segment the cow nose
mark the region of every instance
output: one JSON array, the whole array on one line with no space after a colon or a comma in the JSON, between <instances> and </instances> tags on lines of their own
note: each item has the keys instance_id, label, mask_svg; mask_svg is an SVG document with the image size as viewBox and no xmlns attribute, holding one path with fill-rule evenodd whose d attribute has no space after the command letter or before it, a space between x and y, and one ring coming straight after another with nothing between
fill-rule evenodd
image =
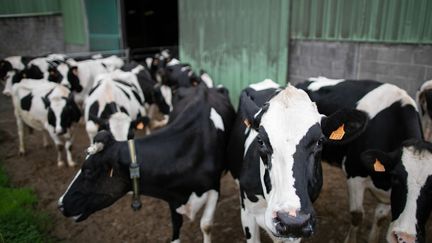
<instances>
[{"instance_id":1,"label":"cow nose","mask_svg":"<svg viewBox=\"0 0 432 243\"><path fill-rule=\"evenodd\" d=\"M63 135L65 133L65 129L64 129L61 127L56 127L55 132L57 135Z\"/></svg>"},{"instance_id":2,"label":"cow nose","mask_svg":"<svg viewBox=\"0 0 432 243\"><path fill-rule=\"evenodd\" d=\"M314 226L314 221L310 214L306 214L299 212L294 214L283 211L276 212L276 217L272 220L274 220L276 232L280 235L286 237L300 238L301 237L308 237L312 235Z\"/></svg>"},{"instance_id":3,"label":"cow nose","mask_svg":"<svg viewBox=\"0 0 432 243\"><path fill-rule=\"evenodd\" d=\"M393 232L394 235L396 239L397 243L415 243L416 241L416 237L413 235L402 232Z\"/></svg>"}]
</instances>

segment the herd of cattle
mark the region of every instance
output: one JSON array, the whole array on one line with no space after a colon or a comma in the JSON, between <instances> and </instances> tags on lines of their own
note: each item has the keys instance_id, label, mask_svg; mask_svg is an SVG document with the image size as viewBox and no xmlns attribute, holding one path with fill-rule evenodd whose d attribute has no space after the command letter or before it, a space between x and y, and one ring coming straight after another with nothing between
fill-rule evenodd
<instances>
[{"instance_id":1,"label":"herd of cattle","mask_svg":"<svg viewBox=\"0 0 432 243\"><path fill-rule=\"evenodd\" d=\"M74 124L80 121L82 113L90 143L85 161L67 189L58 201L59 210L66 216L81 222L95 212L109 206L133 189L130 171L131 158L127 141L134 138L134 129L145 129L146 136L135 140L136 156L139 166L141 194L165 200L169 205L173 227L172 242L180 242L180 230L184 215L193 220L200 209L204 208L200 223L205 242L211 242L211 231L220 188L220 177L228 170L239 185L241 217L246 242L260 242L260 226L276 242L298 242L314 233L317 218L312 203L318 198L323 182L321 160L341 167L347 178L351 227L345 239L346 243L356 242L358 230L364 216L363 199L367 188L379 200L368 242L378 242L383 220L390 213L392 218L386 237L389 243L404 243L425 242L425 225L432 207L432 144L426 141L432 138L432 81L424 83L417 95L417 103L402 89L394 85L367 80L335 80L322 77L312 78L295 86L282 87L269 79L250 85L241 92L237 113L231 104L227 89L221 86L215 87L209 75L202 71L197 75L191 67L172 57L168 51L162 51L142 64L125 62L119 57L97 57L77 61L59 53L37 58L11 57L0 60L0 78L5 81L4 94L12 97L18 130L20 155L25 153L24 134L25 127L46 132L56 144L58 155L57 166L65 166L62 152L65 147L67 166L75 166L71 151ZM44 146L49 142L44 134Z\"/></svg>"}]
</instances>

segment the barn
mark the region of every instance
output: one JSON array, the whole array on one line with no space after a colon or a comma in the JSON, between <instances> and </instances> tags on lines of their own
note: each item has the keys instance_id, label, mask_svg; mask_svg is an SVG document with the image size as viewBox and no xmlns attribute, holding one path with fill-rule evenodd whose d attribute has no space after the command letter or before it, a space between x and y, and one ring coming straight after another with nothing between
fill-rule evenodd
<instances>
[{"instance_id":1,"label":"barn","mask_svg":"<svg viewBox=\"0 0 432 243\"><path fill-rule=\"evenodd\" d=\"M407 1L401 0L235 0L167 0L163 1L135 0L0 0L0 60L9 56L38 56L61 52L71 57L82 57L100 53L104 56L117 55L127 63L134 61L141 63L165 49L170 50L174 57L196 70L205 70L217 84L227 88L231 104L237 110L242 92L249 85L269 78L275 82L271 87L300 84L311 77L326 77L333 80L374 80L399 86L414 100L421 85L432 77L432 0ZM12 185L31 187L40 199L35 209L48 213L54 222L51 232L55 239L67 242L92 241L159 242L178 241L171 233L169 207L152 198L144 198L142 209L136 213L129 209L130 199L126 197L80 224L70 222L57 212L57 200L66 189L78 170L74 168L59 169L47 156L53 154L56 146L43 150L38 133L29 135L29 155L20 158L16 150L18 142L12 102L7 96L0 97L0 145L0 164L10 176ZM338 168L323 163L324 181L320 196L315 203L318 224L316 235L301 242L343 242L353 222L349 210L345 174ZM212 236L214 242L243 242L251 237L249 230L242 226L236 182L228 175L223 174ZM365 194L365 211L364 224L358 234L359 242L367 242L376 202L374 194ZM80 165L85 160L88 143L83 124L77 124L82 134L75 136L73 156ZM202 238L199 219L191 223L184 220L181 239L185 242L202 242ZM428 221L424 243L432 238L432 226ZM378 242L382 242L387 238L383 229ZM262 236L262 242L271 242L270 237ZM126 86L117 83L123 93ZM385 226L392 221L387 217ZM129 97L135 95L131 90Z\"/></svg>"}]
</instances>

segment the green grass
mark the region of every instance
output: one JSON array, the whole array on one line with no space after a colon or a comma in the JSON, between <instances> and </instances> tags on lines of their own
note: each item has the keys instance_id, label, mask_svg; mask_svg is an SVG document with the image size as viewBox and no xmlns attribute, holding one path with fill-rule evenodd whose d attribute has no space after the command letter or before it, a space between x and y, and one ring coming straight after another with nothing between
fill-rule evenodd
<instances>
[{"instance_id":1,"label":"green grass","mask_svg":"<svg viewBox=\"0 0 432 243\"><path fill-rule=\"evenodd\" d=\"M37 199L34 193L30 189L22 188L14 188L9 186L7 175L0 167L0 243L25 243L51 242L53 241L47 233L52 226L50 220L46 214L38 212L34 209L37 204Z\"/></svg>"}]
</instances>

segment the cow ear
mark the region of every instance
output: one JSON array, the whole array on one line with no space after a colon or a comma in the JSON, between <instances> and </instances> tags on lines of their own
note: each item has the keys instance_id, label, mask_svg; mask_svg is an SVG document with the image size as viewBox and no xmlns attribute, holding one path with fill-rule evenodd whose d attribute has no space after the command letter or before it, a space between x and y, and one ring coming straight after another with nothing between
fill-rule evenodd
<instances>
[{"instance_id":1,"label":"cow ear","mask_svg":"<svg viewBox=\"0 0 432 243\"><path fill-rule=\"evenodd\" d=\"M71 85L71 90L78 92L78 93L82 91L83 89L82 84L81 86L80 81L78 75L78 68L75 66L71 67L70 66L67 76L68 76L67 78L69 82Z\"/></svg>"},{"instance_id":2,"label":"cow ear","mask_svg":"<svg viewBox=\"0 0 432 243\"><path fill-rule=\"evenodd\" d=\"M138 130L142 130L149 124L150 120L147 116L143 116L145 117L139 117L131 122L131 127L133 127L133 128Z\"/></svg>"},{"instance_id":3,"label":"cow ear","mask_svg":"<svg viewBox=\"0 0 432 243\"><path fill-rule=\"evenodd\" d=\"M328 117L323 117L321 121L321 125L324 136L327 138L325 142L326 144L343 145L348 143L359 137L365 130L367 126L369 120L368 116L365 112L353 109L342 109Z\"/></svg>"},{"instance_id":4,"label":"cow ear","mask_svg":"<svg viewBox=\"0 0 432 243\"><path fill-rule=\"evenodd\" d=\"M247 93L248 92L242 92L239 103L241 104L239 108L239 114L240 114L242 118L242 122L247 126L245 127L251 127L255 129L259 129L260 119L263 113L261 108L256 105L256 104ZM268 109L268 104L267 107Z\"/></svg>"},{"instance_id":5,"label":"cow ear","mask_svg":"<svg viewBox=\"0 0 432 243\"><path fill-rule=\"evenodd\" d=\"M386 153L382 151L378 150L368 150L364 152L363 152L360 157L363 165L369 172L374 173L387 173L393 170L394 166L396 165L397 161L395 154L396 153Z\"/></svg>"}]
</instances>

